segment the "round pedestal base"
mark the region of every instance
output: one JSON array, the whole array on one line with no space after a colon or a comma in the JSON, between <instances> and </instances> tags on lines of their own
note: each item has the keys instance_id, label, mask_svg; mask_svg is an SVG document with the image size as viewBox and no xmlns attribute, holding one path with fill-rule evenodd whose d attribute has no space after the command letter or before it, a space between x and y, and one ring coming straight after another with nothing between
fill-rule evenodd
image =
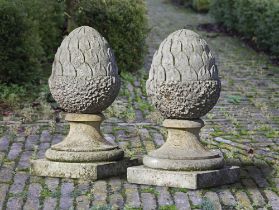
<instances>
[{"instance_id":1,"label":"round pedestal base","mask_svg":"<svg viewBox=\"0 0 279 210\"><path fill-rule=\"evenodd\" d=\"M122 149L117 149L106 151L86 152L77 152L61 151L50 149L48 150L47 150L45 155L47 159L52 161L71 162L93 162L112 161L116 161L122 159L124 155L124 153Z\"/></svg>"},{"instance_id":2,"label":"round pedestal base","mask_svg":"<svg viewBox=\"0 0 279 210\"><path fill-rule=\"evenodd\" d=\"M191 171L199 171L215 169L219 169L223 167L224 166L224 162L223 157L214 158L210 159L202 159L190 160L192 159L187 160L187 159L183 160L167 159L163 159L152 157L151 157L147 155L143 157L143 162L145 166L156 169L172 170Z\"/></svg>"},{"instance_id":3,"label":"round pedestal base","mask_svg":"<svg viewBox=\"0 0 279 210\"><path fill-rule=\"evenodd\" d=\"M224 161L222 156L219 151L211 151L206 149L201 143L199 138L199 134L200 130L204 125L203 120L180 120L168 119L164 121L163 126L168 129L168 137L166 142L163 146L156 150L151 152L143 158L143 164L149 168L169 170L195 171L210 170L219 169L224 166Z\"/></svg>"},{"instance_id":4,"label":"round pedestal base","mask_svg":"<svg viewBox=\"0 0 279 210\"><path fill-rule=\"evenodd\" d=\"M65 139L61 142L53 146L47 150L45 155L48 160L62 162L91 162L112 161L119 160L124 157L124 153L122 149L119 149L117 145L112 144L105 139L102 134L100 130L100 125L104 118L103 114L67 114L65 119L70 122L70 129L69 133Z\"/></svg>"}]
</instances>

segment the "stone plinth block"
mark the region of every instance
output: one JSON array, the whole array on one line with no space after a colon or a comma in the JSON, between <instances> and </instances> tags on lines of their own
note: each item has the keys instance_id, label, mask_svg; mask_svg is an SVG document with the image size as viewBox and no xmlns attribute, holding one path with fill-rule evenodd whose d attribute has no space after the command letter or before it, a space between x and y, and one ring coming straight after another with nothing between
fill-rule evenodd
<instances>
[{"instance_id":1,"label":"stone plinth block","mask_svg":"<svg viewBox=\"0 0 279 210\"><path fill-rule=\"evenodd\" d=\"M108 177L121 175L126 173L128 167L135 165L139 165L137 158L133 160L128 159L124 159L120 161L103 162L89 163L78 163L60 162L50 161L46 159L42 159L38 160L31 160L31 172L33 175L42 176L52 177L73 178L86 179L95 180Z\"/></svg>"},{"instance_id":2,"label":"stone plinth block","mask_svg":"<svg viewBox=\"0 0 279 210\"><path fill-rule=\"evenodd\" d=\"M143 166L136 166L128 168L127 172L127 176L128 182L132 183L141 184L151 185L172 187L193 189L197 189L217 186L227 184L231 184L239 180L240 171L239 167L235 166L229 167L225 167L221 169L217 170L195 171L175 171L155 169L150 168Z\"/></svg>"}]
</instances>

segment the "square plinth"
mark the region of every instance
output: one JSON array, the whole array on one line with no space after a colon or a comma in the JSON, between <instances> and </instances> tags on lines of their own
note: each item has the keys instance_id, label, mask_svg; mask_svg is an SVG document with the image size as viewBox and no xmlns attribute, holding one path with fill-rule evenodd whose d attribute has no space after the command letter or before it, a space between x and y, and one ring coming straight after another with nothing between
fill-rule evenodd
<instances>
[{"instance_id":1,"label":"square plinth","mask_svg":"<svg viewBox=\"0 0 279 210\"><path fill-rule=\"evenodd\" d=\"M227 184L231 184L239 180L240 172L240 168L236 166L225 167L221 169L217 170L199 171L193 171L189 172L183 171L172 171L156 169L148 168L144 166L135 166L127 169L127 176L128 182L132 183L141 184L163 186L172 187L193 189L197 189L217 186Z\"/></svg>"},{"instance_id":2,"label":"square plinth","mask_svg":"<svg viewBox=\"0 0 279 210\"><path fill-rule=\"evenodd\" d=\"M131 166L140 165L137 159L132 160L128 159L124 159L119 161L106 162L86 163L78 163L60 162L50 161L46 159L39 159L37 160L31 160L31 172L33 175L40 176L56 177L67 178L75 178L95 180L123 174L127 173L127 168Z\"/></svg>"}]
</instances>

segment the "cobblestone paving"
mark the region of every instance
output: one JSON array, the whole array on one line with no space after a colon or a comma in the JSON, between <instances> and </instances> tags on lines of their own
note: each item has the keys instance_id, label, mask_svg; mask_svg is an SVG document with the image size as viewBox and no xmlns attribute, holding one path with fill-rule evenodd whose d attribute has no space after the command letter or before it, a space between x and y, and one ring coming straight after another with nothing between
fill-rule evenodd
<instances>
[{"instance_id":1,"label":"cobblestone paving","mask_svg":"<svg viewBox=\"0 0 279 210\"><path fill-rule=\"evenodd\" d=\"M191 190L130 184L126 180L125 176L96 181L95 182L80 180L36 177L29 174L30 159L42 158L47 148L63 139L68 130L68 124L64 122L56 123L52 121L39 121L32 124L23 124L18 121L0 121L0 209L46 209L146 209L244 209L279 209L279 199L278 195L279 181L278 147L279 143L278 122L278 89L279 85L278 72L279 68L272 66L264 55L260 55L249 49L238 38L234 38L221 34L199 32L206 38L216 53L222 80L223 90L221 97L216 107L204 118L206 125L202 132L203 143L210 148L220 148L224 154L228 164L241 165L241 181L235 184L221 187L201 190ZM103 125L102 129L107 139L112 142L117 142L125 151L127 156L138 157L153 149L161 146L164 142L166 132L161 126L162 119L159 115L147 101L145 91L146 72L144 68L138 75L134 76L127 73L123 75L123 85L120 95L111 108L106 111L107 119ZM165 0L147 0L151 30L148 40L149 50L145 67L148 69L154 52L158 45L170 32L184 27L196 30L198 24L214 22L209 16L204 14L197 14L188 9L182 8L177 8Z\"/></svg>"}]
</instances>

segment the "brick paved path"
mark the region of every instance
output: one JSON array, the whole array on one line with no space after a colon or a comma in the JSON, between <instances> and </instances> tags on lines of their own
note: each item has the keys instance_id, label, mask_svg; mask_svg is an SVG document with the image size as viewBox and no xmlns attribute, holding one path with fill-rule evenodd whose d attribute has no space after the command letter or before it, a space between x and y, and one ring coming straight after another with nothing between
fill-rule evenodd
<instances>
[{"instance_id":1,"label":"brick paved path","mask_svg":"<svg viewBox=\"0 0 279 210\"><path fill-rule=\"evenodd\" d=\"M180 209L279 209L279 199L278 195L279 181L278 147L279 143L278 124L279 120L278 113L278 89L279 85L278 68L269 64L268 60L264 55L260 55L249 49L238 39L219 34L207 33L199 31L208 41L217 55L223 86L223 91L217 106L204 119L207 125L202 131L203 142L210 148L220 148L223 152L228 163L241 165L241 181L233 185L195 191L182 189L136 185L127 183L125 176L107 179L94 182L78 180L34 177L29 174L29 159L43 157L46 150L51 145L61 141L68 130L68 126L65 122L57 123L50 121L41 121L31 124L22 124L18 121L2 121L0 130L0 209L47 209ZM113 105L105 113L108 118L103 126L103 131L111 142L117 142L126 152L126 156L137 157L163 144L165 137L165 130L160 127L162 120L146 100L144 84L147 76L146 71L142 70L140 74L135 77L124 73L121 93ZM149 10L150 24L152 28L148 41L150 53L146 60L146 69L150 64L152 55L160 42L171 32L177 29L185 27L195 30L198 24L214 21L207 15L196 14L190 10L175 7L164 0L146 0Z\"/></svg>"}]
</instances>

